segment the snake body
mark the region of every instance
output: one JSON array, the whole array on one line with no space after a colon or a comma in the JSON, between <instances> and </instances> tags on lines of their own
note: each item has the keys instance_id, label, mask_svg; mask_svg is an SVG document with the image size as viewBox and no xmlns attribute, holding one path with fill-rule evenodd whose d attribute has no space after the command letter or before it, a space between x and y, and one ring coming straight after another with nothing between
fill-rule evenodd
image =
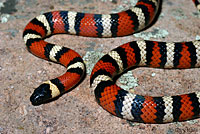
<instances>
[{"instance_id":1,"label":"snake body","mask_svg":"<svg viewBox=\"0 0 200 134\"><path fill-rule=\"evenodd\" d=\"M199 117L200 111L200 92L196 92L188 94L173 96L154 97L148 96L142 96L128 92L116 85L113 79L115 76L134 66L145 66L159 68L185 68L200 67L200 40L195 40L197 41L171 43L151 41L135 41L124 44L114 49L100 59L94 67L90 77L90 84L94 89L97 102L106 110L112 114L125 119L138 122L151 123L162 123L187 120ZM97 14L81 13L69 11L55 11L46 13L38 16L28 23L24 30L23 37L29 51L33 54L44 59L62 64L67 68L67 72L61 76L43 83L37 88L35 90L30 99L33 105L39 105L66 92L79 82L84 74L85 70L85 66L80 55L71 49L46 42L44 39L49 36L60 33L67 33L81 36L98 37L116 37L129 35L142 30L148 26L154 19L160 6L160 0L138 0L137 4L126 11L114 14ZM197 8L200 10L200 4L198 0L193 0Z\"/></svg>"}]
</instances>

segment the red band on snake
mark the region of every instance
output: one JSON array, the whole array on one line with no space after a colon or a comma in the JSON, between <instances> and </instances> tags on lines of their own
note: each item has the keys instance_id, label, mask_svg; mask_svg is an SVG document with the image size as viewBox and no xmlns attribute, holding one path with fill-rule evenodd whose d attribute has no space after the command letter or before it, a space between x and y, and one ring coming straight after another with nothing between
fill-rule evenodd
<instances>
[{"instance_id":1,"label":"red band on snake","mask_svg":"<svg viewBox=\"0 0 200 134\"><path fill-rule=\"evenodd\" d=\"M200 111L200 92L174 96L153 97L147 96L143 96L131 93L117 86L113 80L115 76L134 66L145 66L159 68L185 68L200 67L200 41L196 40L197 41L171 43L151 41L136 41L127 43L120 46L111 51L99 60L94 67L90 77L90 85L94 88L97 101L103 108L112 114L125 119L138 122L151 123L162 123L187 120L199 117ZM73 35L96 37L116 37L129 35L142 30L148 26L154 19L160 4L160 0L138 0L137 4L126 11L114 14L97 14L81 13L69 11L55 11L46 13L38 16L29 22L25 28L23 35L24 40L29 51L33 54L44 59L62 64L67 67L67 72L59 77L45 82L37 88L35 90L30 99L33 105L39 105L65 92L75 86L81 79L85 71L85 66L82 59L78 53L68 48L49 43L43 40L48 36L60 33L75 34ZM200 4L198 0L193 0L197 8L200 10Z\"/></svg>"}]
</instances>

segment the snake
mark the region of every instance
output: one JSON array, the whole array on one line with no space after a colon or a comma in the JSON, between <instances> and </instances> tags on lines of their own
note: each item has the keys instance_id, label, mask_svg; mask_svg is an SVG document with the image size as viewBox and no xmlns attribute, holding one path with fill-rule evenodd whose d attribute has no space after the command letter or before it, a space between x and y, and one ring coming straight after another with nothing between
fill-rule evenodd
<instances>
[{"instance_id":1,"label":"snake","mask_svg":"<svg viewBox=\"0 0 200 134\"><path fill-rule=\"evenodd\" d=\"M130 68L144 66L156 68L177 68L181 69L188 68L200 67L200 40L196 40L187 42L163 42L143 40L139 40L126 43L112 50L102 57L95 65L90 76L90 85L94 90L96 100L101 107L113 115L125 119L135 122L148 123L165 123L189 120L198 118L200 114L200 92L171 96L161 96L155 97L138 95L123 89L116 84L115 78ZM160 8L161 0L138 0L135 6L131 7L127 10L111 14L99 14L85 13L70 11L53 11L42 14L32 19L26 26L23 33L23 38L29 52L36 56L46 60L61 64L66 67L66 73L56 78L44 82L38 87L34 91L30 98L31 103L34 105L39 105L47 102L63 94L73 88L80 82L84 75L86 68L83 60L79 54L72 49L47 42L45 39L53 35L62 33L80 36L94 37L98 37L102 38L107 37L117 37L130 35L143 30L149 26L155 18ZM199 11L200 9L200 0L193 0L193 1Z\"/></svg>"}]
</instances>

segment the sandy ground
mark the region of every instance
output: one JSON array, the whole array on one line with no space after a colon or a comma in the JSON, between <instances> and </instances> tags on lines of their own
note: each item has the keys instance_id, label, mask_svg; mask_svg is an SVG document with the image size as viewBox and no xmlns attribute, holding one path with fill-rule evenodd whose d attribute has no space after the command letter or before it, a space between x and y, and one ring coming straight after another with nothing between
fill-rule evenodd
<instances>
[{"instance_id":1,"label":"sandy ground","mask_svg":"<svg viewBox=\"0 0 200 134\"><path fill-rule=\"evenodd\" d=\"M186 41L200 39L200 16L191 0L164 0L162 6L162 10L157 21L148 29L140 33L125 37L100 39L96 38L81 37L69 35L56 35L47 40L50 42L66 46L75 50L83 56L87 66L88 73L85 79L80 85L70 92L61 96L60 98L50 103L38 106L32 106L29 100L29 98L35 88L44 81L56 77L65 72L65 68L59 65L45 61L34 56L28 52L22 39L23 29L30 20L36 16L42 13L54 10L68 10L84 12L99 13L106 13L117 12L126 9L137 1L135 0L115 0L111 1L101 0L54 0L49 3L45 0L1 0L0 3L0 96L0 134L42 134L98 134L131 134L135 133L142 134L151 134L155 133L164 134L191 134L200 133L200 119L193 120L179 123L159 124L147 124L131 122L114 117L102 109L96 102L93 94L89 87L89 74L93 65L99 58L102 55L121 44L134 40L143 39L150 39L162 41ZM123 87L134 88L135 93L146 95L151 95L155 96L162 95L170 95L186 93L194 91L200 91L200 69L173 70L145 68L136 68L119 81L126 84Z\"/></svg>"}]
</instances>

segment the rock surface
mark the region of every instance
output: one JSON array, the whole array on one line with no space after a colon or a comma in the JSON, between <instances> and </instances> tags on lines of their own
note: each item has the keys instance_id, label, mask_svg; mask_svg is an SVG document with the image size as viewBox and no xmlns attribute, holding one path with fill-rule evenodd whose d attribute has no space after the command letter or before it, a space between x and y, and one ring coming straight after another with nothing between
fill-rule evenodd
<instances>
[{"instance_id":1,"label":"rock surface","mask_svg":"<svg viewBox=\"0 0 200 134\"><path fill-rule=\"evenodd\" d=\"M29 98L35 88L44 81L56 77L65 72L65 68L61 66L38 58L29 53L26 48L22 36L23 30L27 23L33 18L42 13L55 10L69 10L82 12L101 13L111 13L123 10L134 4L137 0L98 0L56 0L49 2L45 0L0 0L0 83L1 87L0 94L0 134L37 134L41 133L48 134L124 134L152 134L156 133L163 134L173 134L200 133L200 119L197 119L185 122L164 124L146 124L130 122L118 118L111 115L100 107L96 102L93 94L89 86L89 74L94 63L105 53L121 44L134 40L143 39L142 38L163 41L188 41L200 38L200 14L195 7L191 0L164 0L162 4L162 10L157 21L148 29L140 33L129 36L117 38L108 38L104 39L74 36L70 35L56 35L46 40L50 42L66 46L75 50L83 56L88 69L88 73L84 81L72 91L63 95L58 99L50 103L38 106L32 106L29 100ZM162 95L170 95L186 93L194 91L200 91L200 69L172 70L145 68L137 68L132 71L132 76L128 75L134 79L129 81L135 84L127 84L125 77L119 81L130 88L134 88L135 93L146 95L151 95L155 96Z\"/></svg>"}]
</instances>

